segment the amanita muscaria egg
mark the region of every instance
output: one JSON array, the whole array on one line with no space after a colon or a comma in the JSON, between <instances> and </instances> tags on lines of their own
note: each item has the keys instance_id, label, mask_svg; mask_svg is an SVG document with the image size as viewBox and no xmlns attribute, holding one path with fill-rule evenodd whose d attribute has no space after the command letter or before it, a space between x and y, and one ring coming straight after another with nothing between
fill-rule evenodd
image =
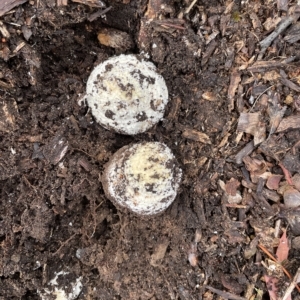
<instances>
[{"instance_id":1,"label":"amanita muscaria egg","mask_svg":"<svg viewBox=\"0 0 300 300\"><path fill-rule=\"evenodd\" d=\"M159 214L169 207L176 197L181 180L182 172L175 157L171 151L165 144L158 142L143 142L123 147L114 154L106 165L102 178L102 182L105 194L113 203L120 207L125 208L139 215L148 216Z\"/></svg>"},{"instance_id":2,"label":"amanita muscaria egg","mask_svg":"<svg viewBox=\"0 0 300 300\"><path fill-rule=\"evenodd\" d=\"M144 132L162 119L166 105L168 101L168 91L163 77L157 73L155 65L142 59L135 55L119 55L111 58L98 65L92 72L89 77L87 82L85 98L91 111L97 122L107 129L111 129L121 134L133 135Z\"/></svg>"}]
</instances>

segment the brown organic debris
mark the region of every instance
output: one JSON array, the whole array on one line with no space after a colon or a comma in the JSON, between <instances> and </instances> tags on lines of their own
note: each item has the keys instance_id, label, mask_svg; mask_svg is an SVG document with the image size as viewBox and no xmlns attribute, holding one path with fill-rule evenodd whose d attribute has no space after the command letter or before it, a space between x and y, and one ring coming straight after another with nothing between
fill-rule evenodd
<instances>
[{"instance_id":1,"label":"brown organic debris","mask_svg":"<svg viewBox=\"0 0 300 300\"><path fill-rule=\"evenodd\" d=\"M282 119L278 127L276 132L281 132L285 131L289 129L299 129L300 127L300 114L295 115L291 116L290 116L286 118Z\"/></svg>"},{"instance_id":2,"label":"brown organic debris","mask_svg":"<svg viewBox=\"0 0 300 300\"><path fill-rule=\"evenodd\" d=\"M232 178L226 183L225 188L226 191L229 195L234 196L236 195L237 189L240 185L240 183L237 179L233 178Z\"/></svg>"},{"instance_id":3,"label":"brown organic debris","mask_svg":"<svg viewBox=\"0 0 300 300\"><path fill-rule=\"evenodd\" d=\"M277 93L275 93L270 102L269 100L268 113L268 114L270 118L270 124L269 137L275 132L284 115L287 108L286 106L282 107L281 106L279 103L279 94Z\"/></svg>"},{"instance_id":4,"label":"brown organic debris","mask_svg":"<svg viewBox=\"0 0 300 300\"><path fill-rule=\"evenodd\" d=\"M239 181L233 178L231 178L226 184L221 180L218 181L219 185L224 192L223 194L222 201L231 205L237 205L242 202L242 197L240 191L236 189L238 188L240 184Z\"/></svg>"},{"instance_id":5,"label":"brown organic debris","mask_svg":"<svg viewBox=\"0 0 300 300\"><path fill-rule=\"evenodd\" d=\"M0 131L6 132L10 132L16 128L16 118L18 115L18 111L16 102L13 100L0 100Z\"/></svg>"},{"instance_id":6,"label":"brown organic debris","mask_svg":"<svg viewBox=\"0 0 300 300\"><path fill-rule=\"evenodd\" d=\"M46 159L51 163L55 165L63 159L69 147L68 142L65 137L59 134L58 134L53 138L44 146L43 150L43 154Z\"/></svg>"},{"instance_id":7,"label":"brown organic debris","mask_svg":"<svg viewBox=\"0 0 300 300\"><path fill-rule=\"evenodd\" d=\"M185 129L182 135L185 138L190 139L194 141L199 142L206 144L211 144L210 138L206 134L196 130L192 129Z\"/></svg>"},{"instance_id":8,"label":"brown organic debris","mask_svg":"<svg viewBox=\"0 0 300 300\"><path fill-rule=\"evenodd\" d=\"M5 1L0 1L0 16L4 15L5 13L9 11L15 7L20 5L28 1L26 0L7 0Z\"/></svg>"},{"instance_id":9,"label":"brown organic debris","mask_svg":"<svg viewBox=\"0 0 300 300\"><path fill-rule=\"evenodd\" d=\"M210 91L207 91L203 93L202 96L202 97L204 100L213 101L217 100L217 97L215 93Z\"/></svg>"},{"instance_id":10,"label":"brown organic debris","mask_svg":"<svg viewBox=\"0 0 300 300\"><path fill-rule=\"evenodd\" d=\"M299 93L300 91L300 86L291 81L286 78L282 78L280 79L283 84L292 90L293 90Z\"/></svg>"},{"instance_id":11,"label":"brown organic debris","mask_svg":"<svg viewBox=\"0 0 300 300\"><path fill-rule=\"evenodd\" d=\"M241 113L240 117L239 118L237 130L241 132L245 132L250 134L254 136L254 146L255 146L263 142L266 138L266 127L265 123L261 121L261 117L260 113Z\"/></svg>"},{"instance_id":12,"label":"brown organic debris","mask_svg":"<svg viewBox=\"0 0 300 300\"><path fill-rule=\"evenodd\" d=\"M300 207L300 192L296 189L293 187L288 185L288 186L285 187L283 195L284 203L286 208L293 208Z\"/></svg>"},{"instance_id":13,"label":"brown organic debris","mask_svg":"<svg viewBox=\"0 0 300 300\"><path fill-rule=\"evenodd\" d=\"M250 176L251 176L253 182L256 183L258 182L259 178L267 179L271 174L270 172L267 172L268 168L267 163L263 160L255 158L252 158L248 156L247 156L243 158L243 161L245 164L246 169L250 172Z\"/></svg>"},{"instance_id":14,"label":"brown organic debris","mask_svg":"<svg viewBox=\"0 0 300 300\"><path fill-rule=\"evenodd\" d=\"M287 11L288 9L288 0L277 0L277 8L278 10Z\"/></svg>"},{"instance_id":15,"label":"brown organic debris","mask_svg":"<svg viewBox=\"0 0 300 300\"><path fill-rule=\"evenodd\" d=\"M241 80L241 76L239 72L235 71L233 72L232 73L230 79L230 84L228 90L228 103L229 101L228 108L229 112L231 112L234 108L234 97L239 84Z\"/></svg>"},{"instance_id":16,"label":"brown organic debris","mask_svg":"<svg viewBox=\"0 0 300 300\"><path fill-rule=\"evenodd\" d=\"M297 21L300 16L300 13L295 13L291 15L286 17L271 34L267 36L264 40L260 42L261 50L258 60L260 60L264 54L268 47L269 47L276 37L277 37L287 28L294 22Z\"/></svg>"},{"instance_id":17,"label":"brown organic debris","mask_svg":"<svg viewBox=\"0 0 300 300\"><path fill-rule=\"evenodd\" d=\"M254 146L254 142L252 141L251 141L248 143L236 154L235 159L236 163L238 164L242 164L243 160L243 158L251 154L255 148Z\"/></svg>"},{"instance_id":18,"label":"brown organic debris","mask_svg":"<svg viewBox=\"0 0 300 300\"><path fill-rule=\"evenodd\" d=\"M103 45L124 51L131 49L134 45L133 41L131 37L128 33L118 30L111 28L102 28L99 32L97 37L98 37L99 42Z\"/></svg>"},{"instance_id":19,"label":"brown organic debris","mask_svg":"<svg viewBox=\"0 0 300 300\"><path fill-rule=\"evenodd\" d=\"M300 40L300 22L295 23L297 24L293 24L287 34L285 35L284 40L285 41L292 44Z\"/></svg>"},{"instance_id":20,"label":"brown organic debris","mask_svg":"<svg viewBox=\"0 0 300 300\"><path fill-rule=\"evenodd\" d=\"M155 267L158 266L164 257L166 253L167 247L168 249L169 242L166 238L165 240L160 241L156 247L153 254L151 256L150 264Z\"/></svg>"},{"instance_id":21,"label":"brown organic debris","mask_svg":"<svg viewBox=\"0 0 300 300\"><path fill-rule=\"evenodd\" d=\"M277 190L279 187L279 183L281 180L283 176L282 175L272 174L267 180L266 185L269 189L273 190Z\"/></svg>"},{"instance_id":22,"label":"brown organic debris","mask_svg":"<svg viewBox=\"0 0 300 300\"><path fill-rule=\"evenodd\" d=\"M71 0L74 2L83 4L87 5L91 7L97 7L102 8L106 7L105 3L101 0Z\"/></svg>"},{"instance_id":23,"label":"brown organic debris","mask_svg":"<svg viewBox=\"0 0 300 300\"><path fill-rule=\"evenodd\" d=\"M267 68L268 69L272 69L280 67L283 67L292 62L296 59L295 58L294 56L287 58L280 61L258 61L256 62L252 65L247 68L248 71L256 73L257 72L265 72Z\"/></svg>"}]
</instances>

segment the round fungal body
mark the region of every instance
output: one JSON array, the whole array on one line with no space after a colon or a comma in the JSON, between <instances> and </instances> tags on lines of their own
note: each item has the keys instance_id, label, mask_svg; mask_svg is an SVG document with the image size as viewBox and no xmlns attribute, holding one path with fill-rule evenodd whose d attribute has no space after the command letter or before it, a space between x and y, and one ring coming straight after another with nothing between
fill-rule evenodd
<instances>
[{"instance_id":1,"label":"round fungal body","mask_svg":"<svg viewBox=\"0 0 300 300\"><path fill-rule=\"evenodd\" d=\"M151 62L147 62L134 55L122 55L113 57L98 65L92 72L87 82L86 93L86 99L91 111L97 122L107 129L112 129L120 133L131 135L141 133L147 130L162 119L165 107L168 101L168 91L163 77L156 72L156 67Z\"/></svg>"},{"instance_id":2,"label":"round fungal body","mask_svg":"<svg viewBox=\"0 0 300 300\"><path fill-rule=\"evenodd\" d=\"M169 207L175 198L180 184L182 172L178 165L177 161L171 151L165 144L157 142L144 142L123 147L116 152L105 166L105 170L102 179L103 186L105 194L112 202L137 214L147 216L159 214Z\"/></svg>"}]
</instances>

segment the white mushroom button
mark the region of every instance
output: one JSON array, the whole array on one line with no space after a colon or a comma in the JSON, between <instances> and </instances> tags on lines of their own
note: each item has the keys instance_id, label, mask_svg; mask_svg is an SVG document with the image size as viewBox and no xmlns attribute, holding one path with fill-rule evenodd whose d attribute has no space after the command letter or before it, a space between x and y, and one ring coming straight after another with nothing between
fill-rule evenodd
<instances>
[{"instance_id":1,"label":"white mushroom button","mask_svg":"<svg viewBox=\"0 0 300 300\"><path fill-rule=\"evenodd\" d=\"M115 131L122 134L133 135L144 132L149 129L161 120L164 114L165 107L168 101L168 91L163 77L157 73L155 65L153 63L145 61L134 55L122 55L113 57L100 64L92 71L87 82L86 93L85 97L93 115L98 123L104 127Z\"/></svg>"},{"instance_id":2,"label":"white mushroom button","mask_svg":"<svg viewBox=\"0 0 300 300\"><path fill-rule=\"evenodd\" d=\"M159 214L169 207L176 197L181 180L182 172L178 165L176 158L171 151L165 144L157 142L144 142L123 147L116 152L105 166L105 170L103 174L102 180L104 191L107 197L118 206L129 210L139 215L148 216Z\"/></svg>"}]
</instances>

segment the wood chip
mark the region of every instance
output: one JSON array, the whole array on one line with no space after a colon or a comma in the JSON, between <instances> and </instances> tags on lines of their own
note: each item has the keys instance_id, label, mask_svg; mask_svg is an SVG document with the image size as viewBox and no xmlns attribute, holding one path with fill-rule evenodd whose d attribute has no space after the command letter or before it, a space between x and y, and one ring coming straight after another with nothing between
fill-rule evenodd
<instances>
[{"instance_id":1,"label":"wood chip","mask_svg":"<svg viewBox=\"0 0 300 300\"><path fill-rule=\"evenodd\" d=\"M285 41L292 44L293 43L297 42L300 38L300 22L299 22L295 24L291 26L291 27L288 31L284 38L284 42Z\"/></svg>"},{"instance_id":2,"label":"wood chip","mask_svg":"<svg viewBox=\"0 0 300 300\"><path fill-rule=\"evenodd\" d=\"M270 126L269 137L275 132L281 121L284 115L287 108L286 106L282 107L280 106L279 101L280 103L279 94L277 93L275 93L272 98L272 101L269 101L268 112L270 119L269 124L270 122Z\"/></svg>"},{"instance_id":3,"label":"wood chip","mask_svg":"<svg viewBox=\"0 0 300 300\"><path fill-rule=\"evenodd\" d=\"M91 7L95 7L104 8L106 7L106 5L103 1L99 0L71 0L74 2L83 4L87 5Z\"/></svg>"},{"instance_id":4,"label":"wood chip","mask_svg":"<svg viewBox=\"0 0 300 300\"><path fill-rule=\"evenodd\" d=\"M275 136L271 136L259 146L259 150L265 154L267 156L269 156L273 158L278 161L280 161L280 157L288 151L290 146L289 145L287 141L283 138L279 139L279 138Z\"/></svg>"},{"instance_id":5,"label":"wood chip","mask_svg":"<svg viewBox=\"0 0 300 300\"><path fill-rule=\"evenodd\" d=\"M106 13L112 9L112 6L110 6L106 8L102 10L102 9L99 10L94 13L90 14L87 18L88 21L91 22L92 22L101 16L105 15Z\"/></svg>"},{"instance_id":6,"label":"wood chip","mask_svg":"<svg viewBox=\"0 0 300 300\"><path fill-rule=\"evenodd\" d=\"M250 173L251 174L260 175L264 174L268 167L265 161L264 160L260 160L255 158L251 158L250 156L247 156L243 158L243 162L245 163L246 168Z\"/></svg>"},{"instance_id":7,"label":"wood chip","mask_svg":"<svg viewBox=\"0 0 300 300\"><path fill-rule=\"evenodd\" d=\"M57 4L58 8L60 6L67 6L68 4L68 0L57 0Z\"/></svg>"},{"instance_id":8,"label":"wood chip","mask_svg":"<svg viewBox=\"0 0 300 300\"><path fill-rule=\"evenodd\" d=\"M172 102L173 102L169 113L167 117L167 119L172 120L174 120L177 115L178 112L181 104L181 100L180 97L175 97L177 98L174 98Z\"/></svg>"},{"instance_id":9,"label":"wood chip","mask_svg":"<svg viewBox=\"0 0 300 300\"><path fill-rule=\"evenodd\" d=\"M207 65L206 64L211 56L212 56L212 54L218 45L218 42L214 40L210 43L209 43L204 53L203 54L201 64L201 66Z\"/></svg>"},{"instance_id":10,"label":"wood chip","mask_svg":"<svg viewBox=\"0 0 300 300\"><path fill-rule=\"evenodd\" d=\"M151 256L150 264L155 267L156 266L157 266L161 263L159 263L164 257L169 244L169 242L166 238L165 240L163 240L157 245L155 250L153 254Z\"/></svg>"},{"instance_id":11,"label":"wood chip","mask_svg":"<svg viewBox=\"0 0 300 300\"><path fill-rule=\"evenodd\" d=\"M281 61L258 61L256 62L252 65L247 68L248 71L251 72L264 72L266 68L267 69L272 69L285 66L286 65L294 61L295 60L295 56L288 58Z\"/></svg>"},{"instance_id":12,"label":"wood chip","mask_svg":"<svg viewBox=\"0 0 300 300\"><path fill-rule=\"evenodd\" d=\"M237 188L240 186L240 182L236 179L235 178L231 178L230 180L226 182L225 187L225 189L226 193L232 196L235 196L237 192Z\"/></svg>"},{"instance_id":13,"label":"wood chip","mask_svg":"<svg viewBox=\"0 0 300 300\"><path fill-rule=\"evenodd\" d=\"M241 80L241 76L239 72L235 71L233 71L230 78L230 84L228 90L228 103L229 101L228 108L229 112L231 112L234 108L234 97L239 84Z\"/></svg>"},{"instance_id":14,"label":"wood chip","mask_svg":"<svg viewBox=\"0 0 300 300\"><path fill-rule=\"evenodd\" d=\"M287 11L288 9L288 0L277 0L277 8L278 10Z\"/></svg>"},{"instance_id":15,"label":"wood chip","mask_svg":"<svg viewBox=\"0 0 300 300\"><path fill-rule=\"evenodd\" d=\"M272 174L268 179L266 183L266 185L269 189L273 190L277 190L279 187L279 183L281 180L283 176L284 175L276 174Z\"/></svg>"},{"instance_id":16,"label":"wood chip","mask_svg":"<svg viewBox=\"0 0 300 300\"><path fill-rule=\"evenodd\" d=\"M261 27L261 23L256 13L255 12L251 12L253 13L249 13L251 14L249 15L252 21L252 25L254 30L256 30L256 29Z\"/></svg>"},{"instance_id":17,"label":"wood chip","mask_svg":"<svg viewBox=\"0 0 300 300\"><path fill-rule=\"evenodd\" d=\"M183 137L189 139L206 144L211 144L210 138L204 133L201 132L193 129L185 129L183 133L182 134Z\"/></svg>"},{"instance_id":18,"label":"wood chip","mask_svg":"<svg viewBox=\"0 0 300 300\"><path fill-rule=\"evenodd\" d=\"M233 46L229 46L226 50L226 55L227 55L225 63L225 68L229 70L231 67L233 63L235 56L235 50Z\"/></svg>"},{"instance_id":19,"label":"wood chip","mask_svg":"<svg viewBox=\"0 0 300 300\"><path fill-rule=\"evenodd\" d=\"M110 28L102 28L98 33L97 37L100 44L117 49L119 49L125 51L130 49L133 48L134 44L133 40L129 34L125 32L116 29Z\"/></svg>"},{"instance_id":20,"label":"wood chip","mask_svg":"<svg viewBox=\"0 0 300 300\"><path fill-rule=\"evenodd\" d=\"M260 121L260 113L241 113L238 122L237 131L245 132L248 133L252 135L256 132L258 125Z\"/></svg>"},{"instance_id":21,"label":"wood chip","mask_svg":"<svg viewBox=\"0 0 300 300\"><path fill-rule=\"evenodd\" d=\"M258 61L262 59L262 57L267 49L275 39L276 38L287 28L294 22L296 22L300 16L299 12L285 18L278 26L274 31L263 40L260 42L261 50L261 51L258 57Z\"/></svg>"},{"instance_id":22,"label":"wood chip","mask_svg":"<svg viewBox=\"0 0 300 300\"><path fill-rule=\"evenodd\" d=\"M8 0L4 1L0 1L0 16L4 15L7 12L11 10L11 9L24 3L28 1L26 0Z\"/></svg>"},{"instance_id":23,"label":"wood chip","mask_svg":"<svg viewBox=\"0 0 300 300\"><path fill-rule=\"evenodd\" d=\"M202 97L204 100L213 101L217 100L217 97L215 93L210 91L206 91L208 92L204 92L202 95Z\"/></svg>"},{"instance_id":24,"label":"wood chip","mask_svg":"<svg viewBox=\"0 0 300 300\"><path fill-rule=\"evenodd\" d=\"M216 289L210 286L207 286L206 284L205 288L208 289L214 293L215 293L225 299L240 300L245 300L247 299L240 296L227 292L225 292L221 290Z\"/></svg>"},{"instance_id":25,"label":"wood chip","mask_svg":"<svg viewBox=\"0 0 300 300\"><path fill-rule=\"evenodd\" d=\"M235 160L238 165L242 164L243 160L243 158L251 154L255 148L254 145L254 141L252 141L248 143L236 154L235 159Z\"/></svg>"},{"instance_id":26,"label":"wood chip","mask_svg":"<svg viewBox=\"0 0 300 300\"><path fill-rule=\"evenodd\" d=\"M7 29L5 24L2 24L4 23L0 21L0 31L3 37L7 39L11 38L10 37L10 34L8 30Z\"/></svg>"},{"instance_id":27,"label":"wood chip","mask_svg":"<svg viewBox=\"0 0 300 300\"><path fill-rule=\"evenodd\" d=\"M278 127L276 132L281 132L290 129L299 129L300 127L300 114L295 115L291 116L283 119L280 123Z\"/></svg>"},{"instance_id":28,"label":"wood chip","mask_svg":"<svg viewBox=\"0 0 300 300\"><path fill-rule=\"evenodd\" d=\"M59 134L58 134L53 138L44 146L43 150L43 154L46 159L55 166L59 161L61 161L66 154L66 153L68 149L68 142L65 137Z\"/></svg>"},{"instance_id":29,"label":"wood chip","mask_svg":"<svg viewBox=\"0 0 300 300\"><path fill-rule=\"evenodd\" d=\"M0 131L7 132L9 132L16 129L16 118L18 115L18 111L16 102L14 100L10 101L0 99Z\"/></svg>"},{"instance_id":30,"label":"wood chip","mask_svg":"<svg viewBox=\"0 0 300 300\"><path fill-rule=\"evenodd\" d=\"M277 203L278 202L282 199L281 198L279 194L278 195L277 191L273 191L265 188L262 191L262 195L267 199Z\"/></svg>"},{"instance_id":31,"label":"wood chip","mask_svg":"<svg viewBox=\"0 0 300 300\"><path fill-rule=\"evenodd\" d=\"M293 82L289 80L286 78L281 78L280 80L284 85L297 92L300 92L300 86L299 86Z\"/></svg>"}]
</instances>

